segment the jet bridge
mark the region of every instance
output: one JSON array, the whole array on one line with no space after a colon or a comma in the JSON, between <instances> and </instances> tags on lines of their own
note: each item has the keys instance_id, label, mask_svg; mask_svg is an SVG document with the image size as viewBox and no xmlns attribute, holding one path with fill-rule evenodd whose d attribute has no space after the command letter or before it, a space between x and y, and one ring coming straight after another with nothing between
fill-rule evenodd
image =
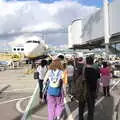
<instances>
[{"instance_id":1,"label":"jet bridge","mask_svg":"<svg viewBox=\"0 0 120 120\"><path fill-rule=\"evenodd\" d=\"M103 48L105 47L104 32L104 9L102 8L90 16L86 17L88 18L80 19L73 21L71 25L69 25L68 30L68 43L70 48L77 49L91 49L89 50L96 48ZM120 2L119 0L117 1L113 1L113 2L109 4L109 23L110 41L110 47L117 44L119 46L118 44L120 43L120 17L119 13L120 9ZM115 47L113 48L117 50L116 51L120 52L120 47L116 48ZM81 23L80 24L80 25L77 24ZM78 22L79 21L81 22ZM78 32L75 32L76 31Z\"/></svg>"}]
</instances>

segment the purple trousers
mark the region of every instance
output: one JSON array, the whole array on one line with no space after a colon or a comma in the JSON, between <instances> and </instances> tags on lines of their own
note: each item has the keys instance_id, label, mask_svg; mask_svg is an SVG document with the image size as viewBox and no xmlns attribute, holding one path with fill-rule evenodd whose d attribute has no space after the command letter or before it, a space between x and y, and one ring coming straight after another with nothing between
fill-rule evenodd
<instances>
[{"instance_id":1,"label":"purple trousers","mask_svg":"<svg viewBox=\"0 0 120 120\"><path fill-rule=\"evenodd\" d=\"M64 109L64 94L62 91L62 93L59 97L53 96L51 96L47 94L47 98L48 108L48 120L54 120L58 115L60 117Z\"/></svg>"}]
</instances>

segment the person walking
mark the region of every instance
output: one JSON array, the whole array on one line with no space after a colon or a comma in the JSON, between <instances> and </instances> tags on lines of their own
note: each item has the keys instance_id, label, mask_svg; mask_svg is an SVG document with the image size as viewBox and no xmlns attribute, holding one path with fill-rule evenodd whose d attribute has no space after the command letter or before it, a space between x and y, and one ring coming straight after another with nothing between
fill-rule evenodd
<instances>
[{"instance_id":1,"label":"person walking","mask_svg":"<svg viewBox=\"0 0 120 120\"><path fill-rule=\"evenodd\" d=\"M61 60L53 60L49 67L49 68L44 80L44 84L46 84L48 82L47 96L48 112L48 120L60 120L62 113L64 109L64 97L63 82L63 66L61 62L59 61Z\"/></svg>"},{"instance_id":2,"label":"person walking","mask_svg":"<svg viewBox=\"0 0 120 120\"><path fill-rule=\"evenodd\" d=\"M110 96L110 79L112 78L111 74L111 70L109 66L108 68L107 62L103 62L103 66L100 70L101 76L101 80L103 84L103 90L104 96Z\"/></svg>"},{"instance_id":3,"label":"person walking","mask_svg":"<svg viewBox=\"0 0 120 120\"><path fill-rule=\"evenodd\" d=\"M63 85L64 93L64 97L66 97L68 93L68 77L67 68L66 70L67 63L64 63L63 66Z\"/></svg>"},{"instance_id":4,"label":"person walking","mask_svg":"<svg viewBox=\"0 0 120 120\"><path fill-rule=\"evenodd\" d=\"M68 94L70 95L72 92L72 84L73 80L74 68L72 61L68 61L67 69L68 79Z\"/></svg>"},{"instance_id":5,"label":"person walking","mask_svg":"<svg viewBox=\"0 0 120 120\"><path fill-rule=\"evenodd\" d=\"M94 112L95 104L96 92L97 84L97 80L100 76L98 72L98 71L93 68L93 57L89 56L86 58L86 64L84 70L84 77L86 81L86 88L87 90L86 99L82 100L79 101L79 120L84 120L83 114L84 114L85 103L87 103L88 109L88 113L87 120L94 120Z\"/></svg>"},{"instance_id":6,"label":"person walking","mask_svg":"<svg viewBox=\"0 0 120 120\"><path fill-rule=\"evenodd\" d=\"M43 86L43 82L45 75L47 71L47 61L46 60L42 60L40 64L37 68L37 72L39 73L39 79L38 80L40 91L39 93L40 101L42 101L43 93L42 92Z\"/></svg>"}]
</instances>

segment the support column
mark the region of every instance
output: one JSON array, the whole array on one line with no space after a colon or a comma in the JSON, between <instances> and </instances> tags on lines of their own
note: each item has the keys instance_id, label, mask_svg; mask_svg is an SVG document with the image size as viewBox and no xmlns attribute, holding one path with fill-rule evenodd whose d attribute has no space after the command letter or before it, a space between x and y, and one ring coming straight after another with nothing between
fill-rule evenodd
<instances>
[{"instance_id":1,"label":"support column","mask_svg":"<svg viewBox=\"0 0 120 120\"><path fill-rule=\"evenodd\" d=\"M103 0L104 2L104 34L105 44L105 48L106 58L108 61L109 57L109 40L110 36L109 29L109 1L107 0Z\"/></svg>"},{"instance_id":2,"label":"support column","mask_svg":"<svg viewBox=\"0 0 120 120\"><path fill-rule=\"evenodd\" d=\"M109 58L109 44L107 43L106 42L105 47L106 59L107 61Z\"/></svg>"}]
</instances>

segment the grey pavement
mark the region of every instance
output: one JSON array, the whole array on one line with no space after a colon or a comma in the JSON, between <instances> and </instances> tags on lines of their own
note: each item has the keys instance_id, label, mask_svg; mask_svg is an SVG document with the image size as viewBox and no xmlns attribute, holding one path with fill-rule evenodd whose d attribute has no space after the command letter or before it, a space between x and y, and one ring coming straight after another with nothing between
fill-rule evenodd
<instances>
[{"instance_id":1,"label":"grey pavement","mask_svg":"<svg viewBox=\"0 0 120 120\"><path fill-rule=\"evenodd\" d=\"M20 98L31 96L36 86L37 81L33 79L33 75L31 74L25 74L26 68L21 68L19 69L8 70L4 71L0 71L0 87L2 91L0 94L0 112L1 120L20 120L22 114L16 109L16 105L19 101L19 106L22 111L24 111L28 103L29 99L22 100L20 103ZM112 91L112 95L113 96L104 98L97 106L95 110L95 120L115 120L113 117L115 110L114 110L119 98L120 94L120 84ZM32 110L32 120L47 120L48 113L47 110L47 105L39 102L39 98L36 98L35 103L35 105ZM74 101L72 102L68 99L70 98L65 98L68 100L67 103L68 106L70 110L70 113L72 113L73 119L73 120L77 120L78 113L76 110L78 107L78 103ZM67 115L65 110L64 114L65 116L63 120L66 120L68 116ZM99 98L103 96L100 93ZM87 114L85 117L85 120L86 120ZM118 80L117 78L116 81ZM14 101L11 101L12 100Z\"/></svg>"},{"instance_id":2,"label":"grey pavement","mask_svg":"<svg viewBox=\"0 0 120 120\"><path fill-rule=\"evenodd\" d=\"M1 104L0 107L0 120L20 120L21 116L21 114L17 111L15 107L16 101L12 102L8 103L10 104Z\"/></svg>"},{"instance_id":3,"label":"grey pavement","mask_svg":"<svg viewBox=\"0 0 120 120\"><path fill-rule=\"evenodd\" d=\"M3 71L0 71L0 120L20 120L22 114L16 109L16 104L20 99L21 98L27 97L32 95L33 92L36 85L37 81L36 82L33 78L33 74L26 74L26 68L18 68L16 69L7 70Z\"/></svg>"}]
</instances>

